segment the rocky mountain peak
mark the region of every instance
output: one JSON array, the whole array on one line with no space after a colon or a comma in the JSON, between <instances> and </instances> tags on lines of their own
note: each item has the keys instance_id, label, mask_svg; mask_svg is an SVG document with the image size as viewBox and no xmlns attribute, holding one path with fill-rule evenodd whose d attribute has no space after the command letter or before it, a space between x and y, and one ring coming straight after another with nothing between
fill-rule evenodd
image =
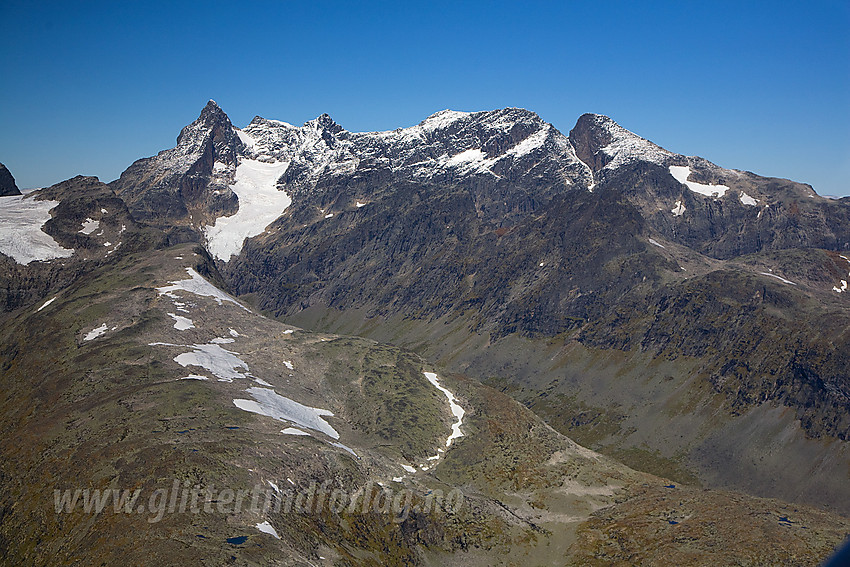
<instances>
[{"instance_id":1,"label":"rocky mountain peak","mask_svg":"<svg viewBox=\"0 0 850 567\"><path fill-rule=\"evenodd\" d=\"M20 195L21 193L15 182L14 178L4 164L0 163L0 196Z\"/></svg>"},{"instance_id":2,"label":"rocky mountain peak","mask_svg":"<svg viewBox=\"0 0 850 567\"><path fill-rule=\"evenodd\" d=\"M211 99L205 106L196 120L183 129L177 139L177 147L186 146L192 151L199 149L207 140L210 136L217 141L225 140L238 142L238 138L233 132L233 128L228 115Z\"/></svg>"},{"instance_id":3,"label":"rocky mountain peak","mask_svg":"<svg viewBox=\"0 0 850 567\"><path fill-rule=\"evenodd\" d=\"M596 173L604 169L615 169L625 164L640 160L661 164L665 164L676 155L639 136L624 128L606 115L587 113L579 118L574 128L570 131L569 138L578 157Z\"/></svg>"},{"instance_id":4,"label":"rocky mountain peak","mask_svg":"<svg viewBox=\"0 0 850 567\"><path fill-rule=\"evenodd\" d=\"M304 126L309 128L313 128L320 132L326 132L334 135L344 131L344 128L335 122L329 114L323 113L318 117L305 123Z\"/></svg>"}]
</instances>

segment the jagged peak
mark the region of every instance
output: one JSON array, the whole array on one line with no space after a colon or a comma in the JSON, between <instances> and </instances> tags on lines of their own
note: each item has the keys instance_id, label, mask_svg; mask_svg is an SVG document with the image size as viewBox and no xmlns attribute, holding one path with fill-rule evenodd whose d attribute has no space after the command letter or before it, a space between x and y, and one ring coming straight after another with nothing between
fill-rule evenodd
<instances>
[{"instance_id":1,"label":"jagged peak","mask_svg":"<svg viewBox=\"0 0 850 567\"><path fill-rule=\"evenodd\" d=\"M594 172L604 169L614 169L624 164L639 160L662 164L677 155L628 130L606 115L585 112L577 121L575 126L570 132L569 137L578 157L588 165Z\"/></svg>"},{"instance_id":2,"label":"jagged peak","mask_svg":"<svg viewBox=\"0 0 850 567\"><path fill-rule=\"evenodd\" d=\"M177 139L177 146L183 146L187 144L194 146L197 145L197 139L200 133L214 130L217 127L223 127L226 129L232 129L232 125L228 116L218 105L214 100L210 99L204 107L196 120L182 129L180 134Z\"/></svg>"},{"instance_id":3,"label":"jagged peak","mask_svg":"<svg viewBox=\"0 0 850 567\"><path fill-rule=\"evenodd\" d=\"M344 128L335 122L329 114L323 113L315 119L305 122L304 127L314 128L321 131L327 131L335 134L344 130Z\"/></svg>"}]
</instances>

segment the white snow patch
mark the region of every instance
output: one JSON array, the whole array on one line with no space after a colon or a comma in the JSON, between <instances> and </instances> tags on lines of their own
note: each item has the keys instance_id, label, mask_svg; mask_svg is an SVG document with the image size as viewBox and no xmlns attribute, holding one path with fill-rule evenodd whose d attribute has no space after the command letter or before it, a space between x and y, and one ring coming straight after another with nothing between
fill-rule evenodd
<instances>
[{"instance_id":1,"label":"white snow patch","mask_svg":"<svg viewBox=\"0 0 850 567\"><path fill-rule=\"evenodd\" d=\"M233 256L239 254L246 239L261 234L267 226L277 219L292 202L291 198L283 191L276 189L277 181L283 174L289 165L290 161L270 163L245 159L237 166L235 181L231 188L237 196L239 205L238 211L233 216L217 218L213 225L204 228L209 251L218 258L226 262Z\"/></svg>"},{"instance_id":2,"label":"white snow patch","mask_svg":"<svg viewBox=\"0 0 850 567\"><path fill-rule=\"evenodd\" d=\"M231 328L229 330L229 334L233 337L239 337L240 335L237 331Z\"/></svg>"},{"instance_id":3,"label":"white snow patch","mask_svg":"<svg viewBox=\"0 0 850 567\"><path fill-rule=\"evenodd\" d=\"M688 181L691 172L689 166L669 166L670 173L676 180L685 185L692 191L710 197L718 197L723 196L730 187L723 185L700 184L696 182Z\"/></svg>"},{"instance_id":4,"label":"white snow patch","mask_svg":"<svg viewBox=\"0 0 850 567\"><path fill-rule=\"evenodd\" d=\"M236 370L242 367L247 373L249 369L247 364L236 356L238 353L227 351L217 344L194 344L189 346L195 350L191 352L180 354L173 360L184 367L191 366L198 366L207 370L217 377L219 381L230 382L239 378L246 378L246 375Z\"/></svg>"},{"instance_id":5,"label":"white snow patch","mask_svg":"<svg viewBox=\"0 0 850 567\"><path fill-rule=\"evenodd\" d=\"M841 287L835 286L833 287L833 291L840 293L845 292L848 288L848 284L847 280L841 280Z\"/></svg>"},{"instance_id":6,"label":"white snow patch","mask_svg":"<svg viewBox=\"0 0 850 567\"><path fill-rule=\"evenodd\" d=\"M357 208L360 208L366 205L366 203L361 203L360 201L356 201L355 205L356 205Z\"/></svg>"},{"instance_id":7,"label":"white snow patch","mask_svg":"<svg viewBox=\"0 0 850 567\"><path fill-rule=\"evenodd\" d=\"M176 329L181 331L190 329L195 328L194 324L192 320L182 316L169 312L168 315L173 318L175 322L173 326Z\"/></svg>"},{"instance_id":8,"label":"white snow patch","mask_svg":"<svg viewBox=\"0 0 850 567\"><path fill-rule=\"evenodd\" d=\"M416 471L415 467L405 464L401 464L401 467L407 472L412 473L416 472Z\"/></svg>"},{"instance_id":9,"label":"white snow patch","mask_svg":"<svg viewBox=\"0 0 850 567\"><path fill-rule=\"evenodd\" d=\"M280 433L289 435L302 436L310 436L310 434L302 430L293 427L289 427L280 431Z\"/></svg>"},{"instance_id":10,"label":"white snow patch","mask_svg":"<svg viewBox=\"0 0 850 567\"><path fill-rule=\"evenodd\" d=\"M234 338L230 338L216 337L211 340L210 343L217 344L227 344L235 342Z\"/></svg>"},{"instance_id":11,"label":"white snow patch","mask_svg":"<svg viewBox=\"0 0 850 567\"><path fill-rule=\"evenodd\" d=\"M755 206L758 204L758 200L748 195L742 191L739 196L741 203L747 206Z\"/></svg>"},{"instance_id":12,"label":"white snow patch","mask_svg":"<svg viewBox=\"0 0 850 567\"><path fill-rule=\"evenodd\" d=\"M281 491L277 485L277 484L272 481L267 481L270 486L274 489L277 494L281 494Z\"/></svg>"},{"instance_id":13,"label":"white snow patch","mask_svg":"<svg viewBox=\"0 0 850 567\"><path fill-rule=\"evenodd\" d=\"M458 419L452 426L452 432L447 439L445 444L448 448L455 439L463 436L461 429L462 421L465 411L461 406L456 403L454 394L440 384L436 374L432 372L423 372L427 380L445 395L449 402L451 413Z\"/></svg>"},{"instance_id":14,"label":"white snow patch","mask_svg":"<svg viewBox=\"0 0 850 567\"><path fill-rule=\"evenodd\" d=\"M428 132L444 128L449 125L470 115L469 113L450 110L447 109L436 113L425 120L419 125L423 130Z\"/></svg>"},{"instance_id":15,"label":"white snow patch","mask_svg":"<svg viewBox=\"0 0 850 567\"><path fill-rule=\"evenodd\" d=\"M294 330L292 329L288 329L284 331L283 332L284 335L289 334L293 334L294 332Z\"/></svg>"},{"instance_id":16,"label":"white snow patch","mask_svg":"<svg viewBox=\"0 0 850 567\"><path fill-rule=\"evenodd\" d=\"M283 364L290 370L294 370L294 367L292 362L287 360L288 361L283 361Z\"/></svg>"},{"instance_id":17,"label":"white snow patch","mask_svg":"<svg viewBox=\"0 0 850 567\"><path fill-rule=\"evenodd\" d=\"M197 380L208 381L209 379L208 377L200 375L192 374L189 375L181 378L179 379L182 380Z\"/></svg>"},{"instance_id":18,"label":"white snow patch","mask_svg":"<svg viewBox=\"0 0 850 567\"><path fill-rule=\"evenodd\" d=\"M405 477L404 476L400 476L398 477L394 477L392 478L393 482L395 482L399 483L403 481Z\"/></svg>"},{"instance_id":19,"label":"white snow patch","mask_svg":"<svg viewBox=\"0 0 850 567\"><path fill-rule=\"evenodd\" d=\"M191 268L186 268L187 273L189 274L191 279L187 280L183 280L168 282L172 285L156 288L160 295L165 295L173 299L180 299L173 292L181 290L190 292L196 295L211 297L220 305L225 301L231 302L248 312L248 309L239 303L236 299L220 290L208 282L199 274Z\"/></svg>"},{"instance_id":20,"label":"white snow patch","mask_svg":"<svg viewBox=\"0 0 850 567\"><path fill-rule=\"evenodd\" d=\"M648 238L649 242L654 245L662 248L666 248L666 247L655 240L651 238Z\"/></svg>"},{"instance_id":21,"label":"white snow patch","mask_svg":"<svg viewBox=\"0 0 850 567\"><path fill-rule=\"evenodd\" d=\"M330 442L329 444L335 447L340 448L348 452L354 456L355 457L359 458L355 451L349 447L341 443L337 442Z\"/></svg>"},{"instance_id":22,"label":"white snow patch","mask_svg":"<svg viewBox=\"0 0 850 567\"><path fill-rule=\"evenodd\" d=\"M764 275L772 277L777 279L783 282L784 283L792 285L796 285L795 283L791 281L774 274L766 272L758 272L762 275Z\"/></svg>"},{"instance_id":23,"label":"white snow patch","mask_svg":"<svg viewBox=\"0 0 850 567\"><path fill-rule=\"evenodd\" d=\"M56 300L58 296L52 298L48 300L40 306L37 310L37 312L42 310Z\"/></svg>"},{"instance_id":24,"label":"white snow patch","mask_svg":"<svg viewBox=\"0 0 850 567\"><path fill-rule=\"evenodd\" d=\"M105 323L100 326L92 330L86 334L83 340L90 341L95 339L102 335L108 330L108 327Z\"/></svg>"},{"instance_id":25,"label":"white snow patch","mask_svg":"<svg viewBox=\"0 0 850 567\"><path fill-rule=\"evenodd\" d=\"M469 149L453 156L446 161L446 166L452 167L484 160L486 156L482 150L478 149Z\"/></svg>"},{"instance_id":26,"label":"white snow patch","mask_svg":"<svg viewBox=\"0 0 850 567\"><path fill-rule=\"evenodd\" d=\"M325 219L332 218L334 215L334 213L329 213L324 216Z\"/></svg>"},{"instance_id":27,"label":"white snow patch","mask_svg":"<svg viewBox=\"0 0 850 567\"><path fill-rule=\"evenodd\" d=\"M339 433L324 420L322 416L333 416L334 414L328 410L307 406L280 395L271 389L253 387L246 390L256 400L234 399L233 403L242 410L268 416L281 421L289 421L306 428L322 432L334 439L339 439Z\"/></svg>"},{"instance_id":28,"label":"white snow patch","mask_svg":"<svg viewBox=\"0 0 850 567\"><path fill-rule=\"evenodd\" d=\"M683 215L686 210L685 206L681 200L677 200L679 201L676 201L675 206L671 211L674 215L675 216L679 216Z\"/></svg>"},{"instance_id":29,"label":"white snow patch","mask_svg":"<svg viewBox=\"0 0 850 567\"><path fill-rule=\"evenodd\" d=\"M40 229L51 218L50 211L60 203L53 200L37 201L30 195L0 197L0 252L12 258L19 264L26 265L33 261L45 261L57 258L70 257L75 250L63 248L50 236Z\"/></svg>"},{"instance_id":30,"label":"white snow patch","mask_svg":"<svg viewBox=\"0 0 850 567\"><path fill-rule=\"evenodd\" d=\"M280 539L280 537L273 526L267 521L256 524L256 528L260 531L267 534L272 535L275 539Z\"/></svg>"},{"instance_id":31,"label":"white snow patch","mask_svg":"<svg viewBox=\"0 0 850 567\"><path fill-rule=\"evenodd\" d=\"M506 153L506 155L512 155L516 157L521 157L530 153L543 145L548 135L549 135L551 126L547 124L517 144Z\"/></svg>"},{"instance_id":32,"label":"white snow patch","mask_svg":"<svg viewBox=\"0 0 850 567\"><path fill-rule=\"evenodd\" d=\"M100 225L100 220L94 220L90 218L86 218L82 224L81 222L83 228L77 232L82 233L88 235L98 229Z\"/></svg>"}]
</instances>

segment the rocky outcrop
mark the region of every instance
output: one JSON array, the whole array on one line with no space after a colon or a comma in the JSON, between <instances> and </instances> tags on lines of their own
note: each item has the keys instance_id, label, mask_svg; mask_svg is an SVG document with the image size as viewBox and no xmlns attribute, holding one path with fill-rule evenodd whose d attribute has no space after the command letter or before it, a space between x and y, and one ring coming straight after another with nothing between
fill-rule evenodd
<instances>
[{"instance_id":1,"label":"rocky outcrop","mask_svg":"<svg viewBox=\"0 0 850 567\"><path fill-rule=\"evenodd\" d=\"M0 163L0 196L20 195L21 193L15 182L14 178L4 164Z\"/></svg>"},{"instance_id":2,"label":"rocky outcrop","mask_svg":"<svg viewBox=\"0 0 850 567\"><path fill-rule=\"evenodd\" d=\"M67 286L76 279L104 264L116 261L126 254L162 245L165 237L160 232L140 225L133 219L124 203L110 188L95 177L79 176L34 192L32 199L58 202L50 211L51 218L40 228L63 248L70 251L68 257L45 261L37 261L22 265L10 257L0 254L0 311L12 311Z\"/></svg>"}]
</instances>

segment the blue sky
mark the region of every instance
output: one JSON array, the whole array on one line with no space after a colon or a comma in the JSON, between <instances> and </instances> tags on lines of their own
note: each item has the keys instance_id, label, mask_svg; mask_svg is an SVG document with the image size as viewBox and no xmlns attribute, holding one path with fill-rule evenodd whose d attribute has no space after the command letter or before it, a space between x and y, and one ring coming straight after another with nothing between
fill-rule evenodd
<instances>
[{"instance_id":1,"label":"blue sky","mask_svg":"<svg viewBox=\"0 0 850 567\"><path fill-rule=\"evenodd\" d=\"M720 165L811 183L820 194L850 195L850 4L846 0L805 2L408 2L24 2L1 0L0 11L0 157L23 187L47 186L77 174L94 175L111 182L134 160L173 146L181 127L195 119L208 99L214 98L238 126L245 126L255 114L299 124L325 112L350 131L382 130L415 124L443 108L472 111L514 106L531 109L566 133L584 111L606 114L627 128L675 152L703 156Z\"/></svg>"}]
</instances>

